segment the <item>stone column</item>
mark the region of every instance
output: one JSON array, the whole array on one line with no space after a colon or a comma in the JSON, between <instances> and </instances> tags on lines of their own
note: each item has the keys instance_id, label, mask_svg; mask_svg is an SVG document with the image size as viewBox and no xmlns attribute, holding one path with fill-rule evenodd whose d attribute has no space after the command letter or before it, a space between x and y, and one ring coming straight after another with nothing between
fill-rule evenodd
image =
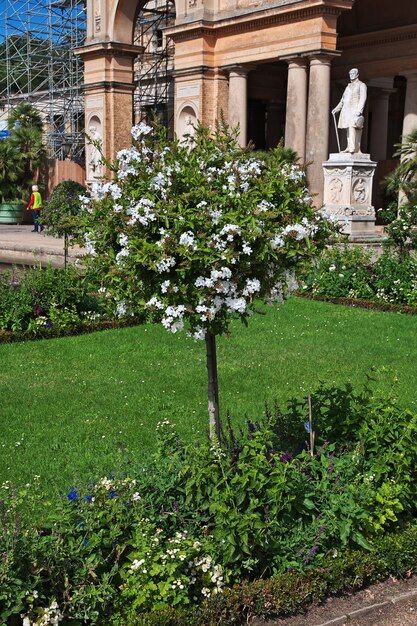
<instances>
[{"instance_id":1,"label":"stone column","mask_svg":"<svg viewBox=\"0 0 417 626\"><path fill-rule=\"evenodd\" d=\"M389 97L393 90L393 78L379 79L372 80L367 84L370 88L375 87L377 91L373 92L372 101L372 124L370 140L370 150L371 158L375 160L385 160L387 157L388 111L389 113Z\"/></svg>"},{"instance_id":2,"label":"stone column","mask_svg":"<svg viewBox=\"0 0 417 626\"><path fill-rule=\"evenodd\" d=\"M311 57L310 62L309 94L308 101L306 144L306 152L305 159L308 164L308 182L310 191L313 196L313 202L318 207L323 205L323 187L324 183L323 168L323 162L327 160L328 156L329 132L330 104L330 87L331 55L319 54Z\"/></svg>"},{"instance_id":3,"label":"stone column","mask_svg":"<svg viewBox=\"0 0 417 626\"><path fill-rule=\"evenodd\" d=\"M405 103L402 135L404 137L417 127L417 72L403 73L407 80L406 94Z\"/></svg>"},{"instance_id":4,"label":"stone column","mask_svg":"<svg viewBox=\"0 0 417 626\"><path fill-rule=\"evenodd\" d=\"M307 86L308 82L307 65L307 60L300 57L287 59L288 65L287 102L286 109L285 136L285 146L296 151L300 158L301 163L305 161L306 134L307 116Z\"/></svg>"},{"instance_id":5,"label":"stone column","mask_svg":"<svg viewBox=\"0 0 417 626\"><path fill-rule=\"evenodd\" d=\"M229 96L228 100L229 120L230 127L235 127L239 124L239 132L238 139L239 145L243 147L247 145L247 75L251 68L240 66L236 66L229 69Z\"/></svg>"}]
</instances>

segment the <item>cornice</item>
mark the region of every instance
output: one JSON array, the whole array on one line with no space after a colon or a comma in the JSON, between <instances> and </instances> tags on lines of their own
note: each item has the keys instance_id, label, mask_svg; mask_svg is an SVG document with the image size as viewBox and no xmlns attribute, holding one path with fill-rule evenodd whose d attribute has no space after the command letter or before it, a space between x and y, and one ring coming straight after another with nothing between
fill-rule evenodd
<instances>
[{"instance_id":1,"label":"cornice","mask_svg":"<svg viewBox=\"0 0 417 626\"><path fill-rule=\"evenodd\" d=\"M408 41L417 39L417 24L396 28L380 30L375 32L369 32L356 35L342 37L338 37L338 45L342 50L346 50L360 48L372 47Z\"/></svg>"},{"instance_id":2,"label":"cornice","mask_svg":"<svg viewBox=\"0 0 417 626\"><path fill-rule=\"evenodd\" d=\"M106 92L111 91L118 91L122 93L131 92L133 93L135 89L135 84L117 81L98 81L93 83L88 83L84 85L84 91L87 95L90 91L94 93L98 91L97 90Z\"/></svg>"},{"instance_id":3,"label":"cornice","mask_svg":"<svg viewBox=\"0 0 417 626\"><path fill-rule=\"evenodd\" d=\"M179 24L166 29L165 33L176 42L191 40L191 39L224 36L263 29L272 26L283 24L289 24L318 17L331 15L338 17L342 11L345 4L340 2L333 5L318 4L295 9L293 5L279 8L281 10L273 9L254 14L249 14L221 20L211 21L204 19L195 22Z\"/></svg>"},{"instance_id":4,"label":"cornice","mask_svg":"<svg viewBox=\"0 0 417 626\"><path fill-rule=\"evenodd\" d=\"M102 58L104 56L128 56L132 58L136 57L144 51L144 46L140 46L124 43L108 41L99 41L86 44L82 47L75 49L74 53L86 59Z\"/></svg>"}]
</instances>

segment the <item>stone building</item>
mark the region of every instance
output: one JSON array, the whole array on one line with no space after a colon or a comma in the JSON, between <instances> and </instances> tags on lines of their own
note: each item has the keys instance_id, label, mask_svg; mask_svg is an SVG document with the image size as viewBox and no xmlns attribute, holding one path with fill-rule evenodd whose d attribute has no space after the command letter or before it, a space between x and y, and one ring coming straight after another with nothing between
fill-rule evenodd
<instances>
[{"instance_id":1,"label":"stone building","mask_svg":"<svg viewBox=\"0 0 417 626\"><path fill-rule=\"evenodd\" d=\"M250 140L261 149L275 146L282 137L286 145L296 150L302 161L309 163L309 184L320 205L323 195L323 163L337 147L331 111L339 100L348 81L349 68L357 67L368 89L362 147L378 163L377 180L392 167L393 145L417 124L417 3L407 0L268 0L176 0L174 19L163 34L174 43L173 71L174 83L173 129L180 137L189 122L198 119L204 124L212 124L222 113L231 124L240 124L240 143L245 144ZM94 127L102 139L104 152L110 156L130 143L130 128L133 120L134 62L144 49L134 43L135 24L138 14L148 4L137 0L87 0L87 40L80 52L85 62L86 128Z\"/></svg>"}]
</instances>

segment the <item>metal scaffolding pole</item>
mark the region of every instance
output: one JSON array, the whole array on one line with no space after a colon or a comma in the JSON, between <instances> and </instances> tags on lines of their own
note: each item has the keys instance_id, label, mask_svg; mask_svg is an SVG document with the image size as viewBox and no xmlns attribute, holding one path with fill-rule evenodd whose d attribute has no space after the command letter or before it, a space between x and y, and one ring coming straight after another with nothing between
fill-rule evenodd
<instances>
[{"instance_id":1,"label":"metal scaffolding pole","mask_svg":"<svg viewBox=\"0 0 417 626\"><path fill-rule=\"evenodd\" d=\"M164 30L169 26L173 25L175 18L175 3L170 0L150 0L144 7L138 17L135 32L135 43L144 47L144 51L138 58L135 65L135 79L137 83L134 100L134 116L136 120L148 119L156 115L165 126L172 127L174 104L174 93L172 76L174 57L174 45L171 39L166 36Z\"/></svg>"},{"instance_id":2,"label":"metal scaffolding pole","mask_svg":"<svg viewBox=\"0 0 417 626\"><path fill-rule=\"evenodd\" d=\"M85 5L87 0L5 0L5 9L0 19L4 24L4 52L6 72L5 78L0 77L0 105L5 111L21 102L29 102L39 110L44 123L45 143L49 149L49 158L54 159L69 159L82 163L84 158L84 118L83 63L79 56L73 54L74 49L84 44L86 25Z\"/></svg>"}]
</instances>

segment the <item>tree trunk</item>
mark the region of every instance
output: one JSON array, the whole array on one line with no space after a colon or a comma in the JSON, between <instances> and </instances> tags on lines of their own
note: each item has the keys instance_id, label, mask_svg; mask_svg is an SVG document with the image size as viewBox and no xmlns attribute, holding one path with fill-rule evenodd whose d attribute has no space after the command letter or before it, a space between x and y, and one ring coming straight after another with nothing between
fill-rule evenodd
<instances>
[{"instance_id":1,"label":"tree trunk","mask_svg":"<svg viewBox=\"0 0 417 626\"><path fill-rule=\"evenodd\" d=\"M64 235L64 266L65 270L67 268L68 260L68 236L66 232Z\"/></svg>"},{"instance_id":2,"label":"tree trunk","mask_svg":"<svg viewBox=\"0 0 417 626\"><path fill-rule=\"evenodd\" d=\"M219 409L218 386L217 369L216 346L216 340L215 335L207 331L206 336L206 357L208 376L208 409L209 415L210 435L211 439L215 437L220 438L220 424Z\"/></svg>"}]
</instances>

